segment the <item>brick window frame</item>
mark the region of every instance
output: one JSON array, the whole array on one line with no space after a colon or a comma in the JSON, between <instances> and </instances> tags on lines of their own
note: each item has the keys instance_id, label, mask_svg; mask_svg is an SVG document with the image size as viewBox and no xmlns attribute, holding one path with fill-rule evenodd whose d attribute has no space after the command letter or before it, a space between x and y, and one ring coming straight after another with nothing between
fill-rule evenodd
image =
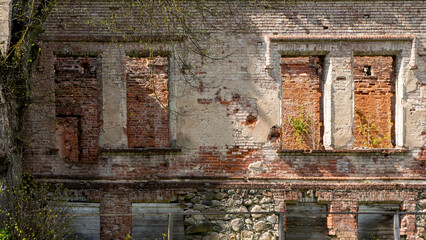
<instances>
[{"instance_id":1,"label":"brick window frame","mask_svg":"<svg viewBox=\"0 0 426 240\"><path fill-rule=\"evenodd\" d=\"M281 77L280 60L282 56L316 56L325 55L325 70L324 91L323 96L324 100L323 105L324 133L323 138L324 150L317 150L312 152L360 152L364 151L382 153L386 152L388 154L392 152L387 149L353 149L353 122L347 127L347 131L339 136L335 134L336 122L336 116L332 116L332 109L336 107L332 100L333 95L332 90L339 87L337 80L351 80L353 85L352 74L350 68L346 67L341 68L340 71L332 68L333 60L341 58L351 59L355 56L393 56L395 69L395 93L394 120L395 152L399 153L406 148L406 132L404 124L405 115L407 111L403 103L406 76L407 70L415 68L416 49L414 36L309 36L305 35L295 36L279 36L274 36L266 37L265 56L265 69L269 76L277 82L281 81ZM338 145L337 137L343 137L347 140L346 144ZM352 122L354 118L354 107L352 102L352 108L348 115ZM292 150L294 152L307 153L302 150ZM282 153L289 152L282 149L276 149ZM282 126L281 118L276 125ZM343 76L338 75L343 71ZM347 60L347 64L352 63ZM350 79L345 78L349 76Z\"/></svg>"}]
</instances>

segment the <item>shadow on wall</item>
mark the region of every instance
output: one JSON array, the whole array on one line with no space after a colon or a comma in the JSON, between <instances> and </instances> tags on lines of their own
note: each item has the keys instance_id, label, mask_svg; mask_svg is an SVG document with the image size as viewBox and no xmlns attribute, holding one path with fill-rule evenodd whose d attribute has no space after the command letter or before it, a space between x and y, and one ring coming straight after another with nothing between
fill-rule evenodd
<instances>
[{"instance_id":1,"label":"shadow on wall","mask_svg":"<svg viewBox=\"0 0 426 240\"><path fill-rule=\"evenodd\" d=\"M256 94L262 93L266 95L269 91L261 92L260 89L280 89L279 84L272 79L262 67L258 68L252 67L249 63L263 62L266 49L262 44L263 39L258 34L257 39L247 39L245 45L237 41L231 44L232 48L238 45L241 52L235 52L227 58L212 65L221 67L204 71L203 64L211 62L201 55L197 72L209 76L227 74L226 78L218 80L221 84L214 89L204 88L200 81L197 92L200 96L197 106L214 105L224 111L232 124L230 128L234 144L225 144L219 147L202 145L197 149L188 150L189 156L160 157L171 166L165 173L158 163L158 156L137 156L132 159L108 165L113 166L139 169L150 166L145 175L141 174L139 178L148 178L152 176L176 176L182 174L182 168L187 176L236 177L244 177L248 175L271 178L279 176L304 176L308 170L314 176L374 176L382 173L391 176L399 176L403 170L408 175L419 166L397 166L400 156L349 156L345 157L329 155L278 155L271 142L254 140L247 133L261 124L270 113L261 108ZM369 10L372 4L379 7L401 9L381 3L333 3L337 11L325 12L323 6L312 2L308 13L306 7L290 1L283 3L271 3L266 1L259 12L258 7L243 5L239 2L217 6L221 15L203 19L197 29L208 26L216 26L218 31L225 29L230 32L248 32L256 34L273 31L279 33L288 32L306 34L343 34L350 28L352 34L357 34L357 27L353 23L359 23L359 33L365 34L364 26L369 24L372 29L386 27L389 31L416 26L407 21L406 25L395 15L389 14L385 16ZM76 6L69 2L59 3L55 11L46 22L47 29L44 36L48 38L85 36L89 37L105 35L112 36L122 35L129 36L140 36L149 25L146 21L137 21L142 13L133 8L130 13L125 11L125 7L113 7L114 3L97 6L99 16L95 20L90 13L93 8L90 3L85 2ZM128 58L129 65L136 64L135 71L129 72L127 76L133 76L135 92L147 92L143 95L134 94L128 101L128 118L127 129L130 140L129 146L139 148L168 146L168 122L165 118L166 113L158 106L167 104L166 82L165 77L160 87L163 100L158 101L149 89L149 84L142 75L147 64L143 58ZM85 134L84 117L80 117L80 141L76 144L82 153L82 160L87 155L90 160L98 153L97 134ZM117 18L114 24L125 26L130 22L135 24L130 27L117 28L113 31L99 22L108 20L114 13ZM77 111L73 113L65 111L56 113L58 117L65 116L74 117L82 115ZM68 144L68 158L77 160L74 153L75 144ZM93 132L97 129L100 123L96 119L100 113L93 110ZM74 9L71 15L80 20L65 23L68 9ZM160 33L164 34L164 26L162 22L153 29L154 34ZM67 120L66 128L77 129L75 120ZM95 86L84 86L84 90L93 91L93 97L98 94ZM161 71L168 67L160 59L157 68ZM270 28L264 28L259 19L270 22ZM70 91L66 94L74 94L67 85L59 91ZM149 129L145 137L139 128ZM180 28L176 28L167 34L179 33ZM139 112L132 108L132 104L144 110ZM127 89L129 95L133 94L133 86ZM74 97L70 97L72 104L79 101ZM183 134L178 138L193 140ZM227 13L240 13L237 18ZM77 66L72 71L77 72L82 69ZM114 161L114 158L102 158L106 161ZM409 9L401 14L411 14ZM235 79L234 72L242 79ZM104 166L89 166L99 169ZM73 168L72 163L65 168ZM275 140L280 138L273 133ZM72 141L63 138L63 142ZM147 162L138 162L140 158ZM196 14L190 17L201 17ZM100 174L103 170L94 171ZM342 18L335 18L336 14ZM398 22L402 24L391 25ZM68 105L60 103L56 105ZM76 31L65 31L72 29ZM81 84L77 82L71 84Z\"/></svg>"}]
</instances>

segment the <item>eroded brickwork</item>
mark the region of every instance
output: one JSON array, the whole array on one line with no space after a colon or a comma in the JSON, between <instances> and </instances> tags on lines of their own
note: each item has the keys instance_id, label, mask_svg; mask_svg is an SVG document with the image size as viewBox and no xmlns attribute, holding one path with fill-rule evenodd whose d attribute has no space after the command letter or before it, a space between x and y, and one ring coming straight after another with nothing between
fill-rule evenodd
<instances>
[{"instance_id":1,"label":"eroded brickwork","mask_svg":"<svg viewBox=\"0 0 426 240\"><path fill-rule=\"evenodd\" d=\"M167 57L162 57L158 56L152 59L148 57L126 57L126 64L127 88L127 135L129 148L169 147L169 130L168 87L168 61Z\"/></svg>"},{"instance_id":2,"label":"eroded brickwork","mask_svg":"<svg viewBox=\"0 0 426 240\"><path fill-rule=\"evenodd\" d=\"M131 232L132 220L132 216L123 216L120 214L131 214L131 203L129 200L129 194L125 189L121 189L121 191L114 191L116 192L107 191L103 194L100 206L100 214L110 215L101 217L100 225L101 229L100 236L101 234L101 239L115 240L128 239L127 237Z\"/></svg>"},{"instance_id":3,"label":"eroded brickwork","mask_svg":"<svg viewBox=\"0 0 426 240\"><path fill-rule=\"evenodd\" d=\"M421 238L425 239L426 237L426 230L425 232L426 226L426 215L419 215L417 216L416 217L416 221L417 231L416 233L419 238ZM426 191L420 193L418 204L416 205L416 209L417 211L426 212Z\"/></svg>"},{"instance_id":4,"label":"eroded brickwork","mask_svg":"<svg viewBox=\"0 0 426 240\"><path fill-rule=\"evenodd\" d=\"M354 57L353 67L355 87L355 122L353 134L354 136L354 147L379 148L391 148L395 145L394 132L394 107L393 98L395 90L393 71L393 57L389 56L367 56L363 57Z\"/></svg>"},{"instance_id":5,"label":"eroded brickwork","mask_svg":"<svg viewBox=\"0 0 426 240\"><path fill-rule=\"evenodd\" d=\"M80 124L80 117L75 117L69 116L67 117L57 117L57 128L56 130L57 134L57 138L56 140L60 157L64 159L68 159L74 161L78 161L80 153L80 133L81 131L79 126Z\"/></svg>"},{"instance_id":6,"label":"eroded brickwork","mask_svg":"<svg viewBox=\"0 0 426 240\"><path fill-rule=\"evenodd\" d=\"M320 57L282 57L281 62L282 86L283 90L282 103L282 149L322 149L322 132L323 128L322 124L321 97L321 89L322 67Z\"/></svg>"},{"instance_id":7,"label":"eroded brickwork","mask_svg":"<svg viewBox=\"0 0 426 240\"><path fill-rule=\"evenodd\" d=\"M335 215L330 214L327 218L327 224L329 227L329 234L333 236L338 236L338 238L347 239L353 239L353 240L357 239L357 224L356 215L345 214L341 214ZM337 199L330 204L329 212L357 212L357 204L355 201L351 201L344 198L345 199Z\"/></svg>"},{"instance_id":8,"label":"eroded brickwork","mask_svg":"<svg viewBox=\"0 0 426 240\"><path fill-rule=\"evenodd\" d=\"M64 57L56 56L54 65L55 73L55 93L56 115L58 120L57 129L58 140L57 145L59 149L62 149L63 158L74 161L80 160L85 161L93 161L97 159L98 149L98 130L100 123L98 108L99 95L98 86L98 81L96 76L97 66L97 59L94 57ZM77 155L76 148L77 145L79 150ZM65 133L68 137L63 137Z\"/></svg>"},{"instance_id":9,"label":"eroded brickwork","mask_svg":"<svg viewBox=\"0 0 426 240\"><path fill-rule=\"evenodd\" d=\"M85 132L76 132L76 117L82 130L84 122L83 112L62 110L53 103L43 102L40 108L31 109L28 117L31 142L26 149L25 169L37 178L69 183L69 188L89 193L78 199L101 203L101 213L112 215L101 215L102 239L122 239L129 233L132 224L129 216L131 203L164 202L180 203L184 211L195 211L286 210L286 204L296 204L306 190L314 192L318 204L327 206L327 211L356 211L358 206L367 202L392 202L401 206L400 211L414 211L417 205L425 205L416 198L425 188L425 155L424 144L425 94L424 73L426 69L425 31L421 24L425 8L419 1L268 1L268 5L258 6L236 1L207 1L223 13L230 9L238 19L221 14L204 19L217 28L206 29L207 42L200 43L201 50L211 53L220 60L213 60L190 51L190 38L169 36L170 32L161 32L164 22L158 23L158 42L145 36L147 22L134 16L122 19L119 13L129 13L125 2L59 2L54 15L47 20L42 38L42 55L35 68L38 96L52 96L55 76L54 54L82 56L99 55L96 77L102 88L102 100L100 142L96 161L63 161L75 157L76 136L80 136L79 146L90 146L82 143ZM395 139L397 149L354 149L353 134L357 129L354 119L354 82L371 95L362 105L373 111L370 101L383 97L376 92L390 92L380 104L392 106L392 97L400 96L394 107L379 111L396 111L379 117L400 123L391 130L381 127ZM240 238L267 239L276 237L278 224L273 217L236 216L188 218L186 228L188 235L195 239ZM312 151L282 151L278 149L313 149L313 144L299 145L292 134L290 139L282 140L282 128L291 114L285 113L286 102L294 105L293 112L299 113L298 105L315 109L315 133L321 141ZM379 84L363 75L364 64L356 71L353 59L358 54L375 56L391 54L394 60L383 57L378 64L395 65L396 84ZM327 234L338 239L357 239L357 221L353 215L328 215ZM422 232L422 227L414 224L414 216L406 216L402 219L401 235L413 240L415 231ZM150 49L170 55L170 63L165 59L153 64L136 53L147 53ZM112 11L122 25L112 34L105 24L84 24L95 19L109 23ZM159 82L154 82L160 100L154 98L152 88L146 79L152 65ZM55 138L68 131L69 139L61 140L67 148L55 145ZM80 77L82 81L62 80L71 86L79 86L88 79ZM191 2L185 2L185 11L196 12ZM170 108L170 118L159 106L161 102ZM203 19L197 18L190 22L200 27ZM193 226L208 227L189 234ZM283 57L291 60L286 66L281 66ZM320 56L299 58L290 56ZM197 225L209 221L212 225ZM286 74L285 67L294 75ZM376 74L372 63L372 75Z\"/></svg>"}]
</instances>

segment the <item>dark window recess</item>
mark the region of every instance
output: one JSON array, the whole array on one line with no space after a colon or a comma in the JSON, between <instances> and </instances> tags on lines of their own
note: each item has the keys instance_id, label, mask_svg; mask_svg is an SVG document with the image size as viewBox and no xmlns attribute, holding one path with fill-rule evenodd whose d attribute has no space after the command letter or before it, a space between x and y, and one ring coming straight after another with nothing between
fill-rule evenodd
<instances>
[{"instance_id":1,"label":"dark window recess","mask_svg":"<svg viewBox=\"0 0 426 240\"><path fill-rule=\"evenodd\" d=\"M100 240L100 219L99 215L100 211L100 203L68 203L68 205L75 214L80 215L75 217L71 227L75 228L75 232L72 239L91 240Z\"/></svg>"},{"instance_id":2,"label":"dark window recess","mask_svg":"<svg viewBox=\"0 0 426 240\"><path fill-rule=\"evenodd\" d=\"M326 211L327 213L327 206L314 203L310 203L305 202L292 205L287 205L286 208L287 213L286 217L286 228L285 239L288 240L313 239L323 240L324 239L331 239L328 233Z\"/></svg>"},{"instance_id":3,"label":"dark window recess","mask_svg":"<svg viewBox=\"0 0 426 240\"><path fill-rule=\"evenodd\" d=\"M365 75L366 76L371 76L372 74L371 70L371 66L365 66L363 67L363 71Z\"/></svg>"},{"instance_id":4,"label":"dark window recess","mask_svg":"<svg viewBox=\"0 0 426 240\"><path fill-rule=\"evenodd\" d=\"M375 214L358 214L358 239L364 240L365 239L393 239L393 215ZM358 212L397 212L400 208L398 204L369 204L367 205L360 205Z\"/></svg>"},{"instance_id":5,"label":"dark window recess","mask_svg":"<svg viewBox=\"0 0 426 240\"><path fill-rule=\"evenodd\" d=\"M163 234L168 234L168 215L163 213L182 213L182 210L178 204L172 203L133 203L132 206L132 235L133 239L149 240L158 239L164 239ZM173 239L180 240L184 240L184 219L183 215L179 214L175 214L173 220ZM163 215L154 215L159 213ZM144 214L153 214L151 215L142 215Z\"/></svg>"}]
</instances>

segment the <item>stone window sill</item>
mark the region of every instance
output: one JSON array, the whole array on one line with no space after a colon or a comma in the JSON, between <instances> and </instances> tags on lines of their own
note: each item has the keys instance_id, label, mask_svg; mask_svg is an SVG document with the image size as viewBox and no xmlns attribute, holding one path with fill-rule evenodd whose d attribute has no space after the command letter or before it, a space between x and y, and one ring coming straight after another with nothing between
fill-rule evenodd
<instances>
[{"instance_id":1,"label":"stone window sill","mask_svg":"<svg viewBox=\"0 0 426 240\"><path fill-rule=\"evenodd\" d=\"M101 155L105 156L118 155L122 156L123 155L168 155L177 154L183 151L179 148L123 148L121 149L101 149L100 151Z\"/></svg>"},{"instance_id":2,"label":"stone window sill","mask_svg":"<svg viewBox=\"0 0 426 240\"><path fill-rule=\"evenodd\" d=\"M317 156L340 155L360 155L375 156L398 155L404 155L410 152L408 149L344 149L322 150L292 150L281 149L277 150L278 154L283 156L294 155L308 155Z\"/></svg>"}]
</instances>

